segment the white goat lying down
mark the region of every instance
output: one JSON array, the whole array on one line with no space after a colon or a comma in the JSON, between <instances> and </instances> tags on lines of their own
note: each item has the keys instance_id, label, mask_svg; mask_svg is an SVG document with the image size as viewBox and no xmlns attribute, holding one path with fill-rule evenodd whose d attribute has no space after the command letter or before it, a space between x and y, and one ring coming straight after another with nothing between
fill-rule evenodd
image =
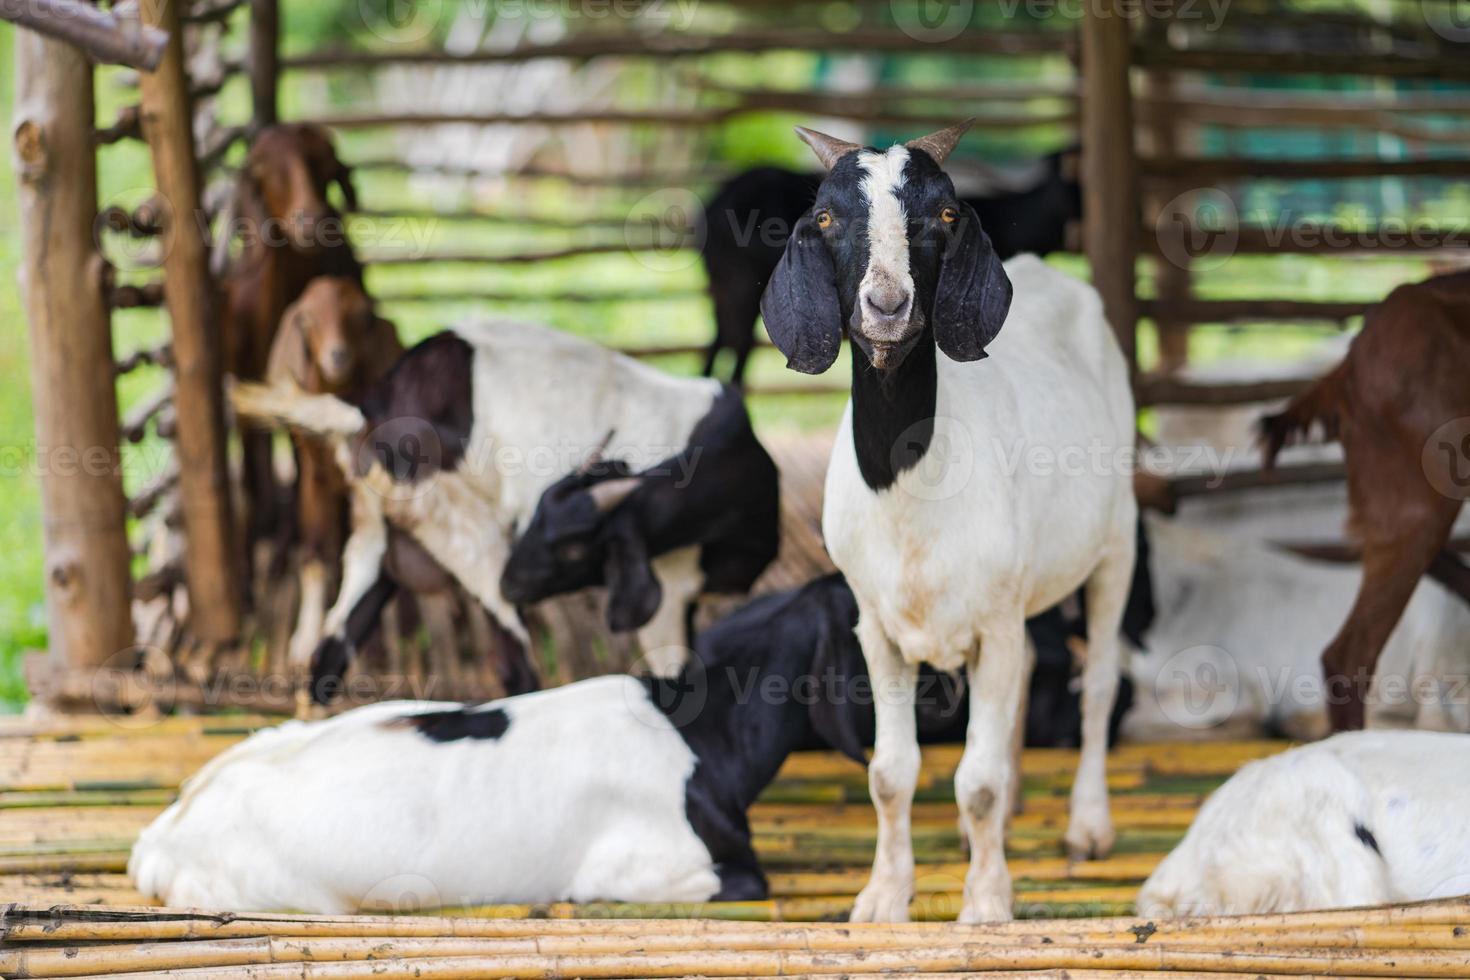
<instances>
[{"instance_id":1,"label":"white goat lying down","mask_svg":"<svg viewBox=\"0 0 1470 980\"><path fill-rule=\"evenodd\" d=\"M1259 542L1189 527L1179 522L1146 517L1156 615L1145 637L1146 649L1131 660L1136 700L1123 722L1123 737L1136 741L1240 737L1279 732L1300 739L1320 738L1328 732L1318 651L1334 636L1359 587L1358 566L1309 560ZM1369 727L1410 727L1470 733L1470 649L1470 607L1436 583L1422 581L1384 649L1369 710Z\"/></svg>"},{"instance_id":2,"label":"white goat lying down","mask_svg":"<svg viewBox=\"0 0 1470 980\"><path fill-rule=\"evenodd\" d=\"M826 742L860 755L847 713L799 692L841 690L862 670L839 626L847 617L831 581L823 578L802 589L761 597L698 635L696 659L676 681L609 676L475 706L454 703L396 702L365 706L321 722L292 722L257 734L219 756L185 784L180 799L144 830L128 867L138 889L169 904L241 911L294 910L323 913L500 903L608 900L658 902L762 899L768 890L751 843L746 811L794 748Z\"/></svg>"},{"instance_id":3,"label":"white goat lying down","mask_svg":"<svg viewBox=\"0 0 1470 980\"><path fill-rule=\"evenodd\" d=\"M1141 890L1137 907L1141 915L1252 914L1377 905L1448 897L1470 893L1470 735L1417 732L1360 732L1344 734L1247 765L1207 800L1182 843L1163 861Z\"/></svg>"}]
</instances>

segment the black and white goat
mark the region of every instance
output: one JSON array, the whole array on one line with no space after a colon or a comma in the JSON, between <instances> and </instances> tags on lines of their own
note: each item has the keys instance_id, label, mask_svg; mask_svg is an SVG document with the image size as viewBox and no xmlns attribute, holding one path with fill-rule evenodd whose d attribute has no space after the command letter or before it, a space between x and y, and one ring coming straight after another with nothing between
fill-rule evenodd
<instances>
[{"instance_id":1,"label":"black and white goat","mask_svg":"<svg viewBox=\"0 0 1470 980\"><path fill-rule=\"evenodd\" d=\"M1025 620L1086 584L1088 655L1083 681L1083 745L1065 841L1073 855L1104 855L1113 842L1105 773L1107 727L1119 676L1119 628L1134 566L1136 509L1130 470L1135 424L1128 369L1094 290L1026 255L1002 266L973 209L960 202L941 165L968 126L964 124L882 152L799 128L829 172L810 211L799 220L761 304L767 330L794 370L819 374L833 364L846 334L854 347L851 398L841 424L826 483L823 526L829 553L852 587L860 609L858 635L876 690L877 736L868 778L880 825L872 876L855 903L853 920L904 920L914 889L909 817L920 761L912 702L919 663L971 672L971 719L954 784L972 853L960 919L968 922L1009 919L1013 902L1003 840L1007 796L1015 778L1012 747L1026 684Z\"/></svg>"},{"instance_id":2,"label":"black and white goat","mask_svg":"<svg viewBox=\"0 0 1470 980\"><path fill-rule=\"evenodd\" d=\"M719 353L727 348L735 353L731 382L741 384L754 341L754 330L763 291L780 260L792 229L811 205L823 176L763 165L738 174L722 185L705 210L702 252L716 323L716 334L707 354L704 375L712 376ZM1065 248L1068 224L1081 218L1081 190L1067 163L1076 154L1074 150L1056 152L1037 161L1023 180L960 199L977 212L998 256L1003 260L1024 252L1042 255Z\"/></svg>"},{"instance_id":3,"label":"black and white goat","mask_svg":"<svg viewBox=\"0 0 1470 980\"><path fill-rule=\"evenodd\" d=\"M637 630L644 650L669 653L649 666L664 677L677 672L686 643L687 608L706 590L744 591L776 553L779 537L776 470L753 436L739 396L711 379L678 379L587 341L536 325L497 321L472 323L431 337L413 348L356 405L328 396L311 396L285 389L240 386L235 393L236 410L333 437L352 486L353 531L344 551L344 579L313 661L313 695L329 697L353 654L353 642L381 610L388 523L411 535L525 645L528 639L515 607L499 588L516 529L528 526L545 490L599 451L639 469L673 464L672 482L699 480L703 493L689 519L689 546L638 540L635 528L621 525L605 574L612 594L608 620L615 630ZM719 538L733 513L740 516L742 544L738 574L730 563L710 562L726 574L707 576L702 542ZM706 485L700 471L717 470L726 452L735 452L744 465L740 482Z\"/></svg>"},{"instance_id":4,"label":"black and white goat","mask_svg":"<svg viewBox=\"0 0 1470 980\"><path fill-rule=\"evenodd\" d=\"M1140 915L1244 915L1383 905L1462 896L1470 891L1470 735L1416 732L1359 732L1344 734L1247 764L1206 801L1182 842L1164 860L1141 888L1137 903Z\"/></svg>"},{"instance_id":5,"label":"black and white goat","mask_svg":"<svg viewBox=\"0 0 1470 980\"><path fill-rule=\"evenodd\" d=\"M141 834L128 866L137 889L172 906L344 913L381 903L397 907L406 893L419 905L459 906L489 903L612 900L651 902L760 899L767 886L752 847L746 812L792 750L815 741L843 745L860 758L831 692L849 689L843 665L856 662L839 594L821 580L803 589L757 599L700 635L697 656L674 681L613 675L480 705L396 701L361 707L326 721L292 723L261 732L227 751L185 784L180 798Z\"/></svg>"}]
</instances>

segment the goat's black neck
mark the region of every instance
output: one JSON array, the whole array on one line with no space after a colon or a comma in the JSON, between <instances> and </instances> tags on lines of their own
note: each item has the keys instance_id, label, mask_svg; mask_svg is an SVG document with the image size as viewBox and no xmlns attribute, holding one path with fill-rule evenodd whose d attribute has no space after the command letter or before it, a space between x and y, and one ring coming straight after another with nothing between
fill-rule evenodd
<instances>
[{"instance_id":1,"label":"goat's black neck","mask_svg":"<svg viewBox=\"0 0 1470 980\"><path fill-rule=\"evenodd\" d=\"M873 367L856 345L852 343L852 427L855 453L864 482L875 492L892 486L901 473L917 465L927 451L932 439L937 398L937 352L932 333L928 329L897 369L884 372Z\"/></svg>"}]
</instances>

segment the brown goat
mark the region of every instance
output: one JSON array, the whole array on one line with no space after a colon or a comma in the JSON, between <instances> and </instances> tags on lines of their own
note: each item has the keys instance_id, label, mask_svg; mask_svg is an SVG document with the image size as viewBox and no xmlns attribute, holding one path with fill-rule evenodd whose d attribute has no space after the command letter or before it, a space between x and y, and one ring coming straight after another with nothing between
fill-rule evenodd
<instances>
[{"instance_id":1,"label":"brown goat","mask_svg":"<svg viewBox=\"0 0 1470 980\"><path fill-rule=\"evenodd\" d=\"M270 352L266 378L272 385L291 384L309 393L332 394L352 400L387 372L404 351L392 323L376 315L371 301L357 282L343 277L317 277L308 284L298 300L287 308ZM292 433L298 472L296 501L298 530L302 546L300 610L291 642L291 662L306 664L319 638L325 609L328 569L339 559L345 540L348 488L327 444L305 433Z\"/></svg>"},{"instance_id":2,"label":"brown goat","mask_svg":"<svg viewBox=\"0 0 1470 980\"><path fill-rule=\"evenodd\" d=\"M338 159L327 131L310 124L281 124L265 128L255 137L238 180L226 233L241 238L242 251L222 279L224 368L239 380L263 380L276 331L286 309L316 276L339 276L361 284L362 270L346 237L342 215L327 201L329 185L338 183L348 210L357 206L348 168ZM247 537L252 544L264 538L276 525L276 486L270 462L270 434L250 430L242 435Z\"/></svg>"},{"instance_id":3,"label":"brown goat","mask_svg":"<svg viewBox=\"0 0 1470 980\"><path fill-rule=\"evenodd\" d=\"M1335 730L1362 728L1366 700L1379 655L1421 577L1427 572L1470 601L1470 571L1445 547L1470 485L1470 271L1398 287L1366 316L1364 327L1341 364L1290 403L1282 413L1261 420L1265 464L1269 469L1284 446L1306 436L1319 423L1328 439L1340 439L1345 451L1350 512L1348 534L1362 550L1363 580L1347 620L1322 655L1330 720Z\"/></svg>"}]
</instances>

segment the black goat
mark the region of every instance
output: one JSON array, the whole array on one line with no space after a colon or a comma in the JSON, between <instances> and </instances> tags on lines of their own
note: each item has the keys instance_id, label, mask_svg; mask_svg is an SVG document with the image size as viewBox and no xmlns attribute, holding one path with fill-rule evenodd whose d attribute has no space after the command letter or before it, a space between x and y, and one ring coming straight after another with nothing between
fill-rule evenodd
<instances>
[{"instance_id":1,"label":"black goat","mask_svg":"<svg viewBox=\"0 0 1470 980\"><path fill-rule=\"evenodd\" d=\"M705 210L703 256L715 315L716 333L707 355L703 374L712 377L719 352L728 348L736 353L731 381L740 385L754 344L754 328L763 291L783 253L792 227L811 205L823 176L766 166L743 171L723 185ZM1043 158L1042 179L1027 190L962 198L975 210L1001 260L1025 252L1043 255L1065 248L1067 223L1081 218L1080 188L1066 162L1076 151L1059 151Z\"/></svg>"}]
</instances>

